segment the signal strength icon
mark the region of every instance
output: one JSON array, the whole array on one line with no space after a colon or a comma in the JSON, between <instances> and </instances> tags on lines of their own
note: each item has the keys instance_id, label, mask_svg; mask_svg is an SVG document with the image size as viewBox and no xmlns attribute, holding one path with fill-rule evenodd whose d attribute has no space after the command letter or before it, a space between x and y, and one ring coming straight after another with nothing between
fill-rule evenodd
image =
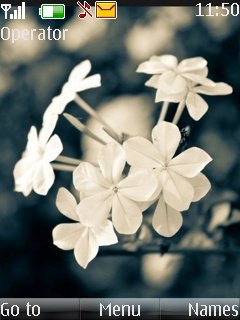
<instances>
[{"instance_id":1,"label":"signal strength icon","mask_svg":"<svg viewBox=\"0 0 240 320\"><path fill-rule=\"evenodd\" d=\"M10 13L8 16L8 12L11 8L11 4L1 4L1 9L4 11L5 15L5 19L18 20L24 20L26 18L25 9L25 2L22 2L22 5L17 7L17 9L13 10L13 13Z\"/></svg>"}]
</instances>

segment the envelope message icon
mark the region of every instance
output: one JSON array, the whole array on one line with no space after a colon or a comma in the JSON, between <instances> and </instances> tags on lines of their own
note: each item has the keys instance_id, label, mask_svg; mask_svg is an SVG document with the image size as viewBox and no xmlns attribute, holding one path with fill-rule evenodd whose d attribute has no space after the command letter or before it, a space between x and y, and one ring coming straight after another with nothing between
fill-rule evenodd
<instances>
[{"instance_id":1,"label":"envelope message icon","mask_svg":"<svg viewBox=\"0 0 240 320\"><path fill-rule=\"evenodd\" d=\"M96 14L96 18L105 19L116 19L117 17L117 2L115 1L96 1L95 4Z\"/></svg>"}]
</instances>

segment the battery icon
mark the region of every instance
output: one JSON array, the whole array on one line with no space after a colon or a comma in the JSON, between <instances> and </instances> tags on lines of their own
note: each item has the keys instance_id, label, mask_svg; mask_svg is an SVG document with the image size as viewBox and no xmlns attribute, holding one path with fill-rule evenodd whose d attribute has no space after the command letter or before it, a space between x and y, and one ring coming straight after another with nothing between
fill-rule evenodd
<instances>
[{"instance_id":1,"label":"battery icon","mask_svg":"<svg viewBox=\"0 0 240 320\"><path fill-rule=\"evenodd\" d=\"M42 19L65 19L65 5L63 4L42 4L40 9L39 10L39 15L40 15Z\"/></svg>"}]
</instances>

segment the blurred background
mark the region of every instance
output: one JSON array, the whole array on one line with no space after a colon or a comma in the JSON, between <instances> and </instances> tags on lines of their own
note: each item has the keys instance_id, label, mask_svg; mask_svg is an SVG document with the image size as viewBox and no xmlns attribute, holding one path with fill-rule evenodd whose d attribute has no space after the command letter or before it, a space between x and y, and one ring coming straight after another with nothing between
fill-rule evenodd
<instances>
[{"instance_id":1,"label":"blurred background","mask_svg":"<svg viewBox=\"0 0 240 320\"><path fill-rule=\"evenodd\" d=\"M78 19L79 8L68 8L65 21L43 21L37 14L38 8L27 8L27 19L20 21L6 21L0 16L0 26L12 28L43 28L49 25L53 28L69 28L66 41L18 41L14 45L7 41L1 41L0 46L0 234L0 296L5 297L206 297L240 297L240 251L230 252L240 247L240 212L239 208L240 172L240 89L240 17L196 17L195 7L119 7L117 20ZM226 254L167 254L98 257L84 270L76 263L72 252L63 252L53 245L51 233L54 226L66 220L55 208L55 196L60 185L71 189L71 174L57 172L55 184L45 198L32 193L28 198L14 192L13 169L26 145L26 137L31 125L41 126L42 114L54 96L58 94L69 73L76 64L88 58L93 64L92 74L98 73L102 75L102 87L82 93L82 97L101 112L113 127L131 134L139 134L148 137L160 111L160 105L154 103L155 90L143 86L149 76L134 73L139 63L151 57L151 55L174 54L180 59L202 55L209 62L209 78L215 81L225 81L233 87L233 94L225 97L205 97L210 107L208 113L198 122L193 122L186 112L180 122L180 128L189 125L192 130L188 144L201 147L212 156L213 161L205 171L212 184L212 191L201 201L191 206L189 211L184 214L184 227L171 241L179 247L210 249L220 246ZM64 143L64 155L88 159L96 155L97 147L78 133L64 118L60 118L56 131ZM72 103L66 109L97 130L95 122ZM169 113L170 120L174 113L174 106Z\"/></svg>"}]
</instances>

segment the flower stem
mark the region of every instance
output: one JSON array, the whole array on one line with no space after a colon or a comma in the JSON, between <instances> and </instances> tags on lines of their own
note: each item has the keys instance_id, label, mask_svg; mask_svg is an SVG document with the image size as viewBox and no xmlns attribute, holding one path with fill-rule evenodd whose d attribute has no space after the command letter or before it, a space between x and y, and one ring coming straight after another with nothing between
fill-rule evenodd
<instances>
[{"instance_id":1,"label":"flower stem","mask_svg":"<svg viewBox=\"0 0 240 320\"><path fill-rule=\"evenodd\" d=\"M175 115L172 122L175 124L177 124L182 114L185 107L185 100L182 100L178 105Z\"/></svg>"},{"instance_id":2,"label":"flower stem","mask_svg":"<svg viewBox=\"0 0 240 320\"><path fill-rule=\"evenodd\" d=\"M166 116L169 105L169 102L165 101L164 101L162 106L159 118L158 123L161 121L165 121L164 120Z\"/></svg>"},{"instance_id":3,"label":"flower stem","mask_svg":"<svg viewBox=\"0 0 240 320\"><path fill-rule=\"evenodd\" d=\"M65 171L69 172L73 172L76 168L76 166L61 164L55 163L53 163L51 164L54 170Z\"/></svg>"},{"instance_id":4,"label":"flower stem","mask_svg":"<svg viewBox=\"0 0 240 320\"><path fill-rule=\"evenodd\" d=\"M78 165L82 162L80 160L73 158L61 155L57 157L56 160L57 162L61 162L67 164Z\"/></svg>"},{"instance_id":5,"label":"flower stem","mask_svg":"<svg viewBox=\"0 0 240 320\"><path fill-rule=\"evenodd\" d=\"M83 123L73 116L67 113L63 113L63 116L77 129L81 132L87 135L98 142L104 145L107 143L101 139L97 136L84 125Z\"/></svg>"},{"instance_id":6,"label":"flower stem","mask_svg":"<svg viewBox=\"0 0 240 320\"><path fill-rule=\"evenodd\" d=\"M109 135L115 139L116 141L120 143L121 142L121 138L106 122L95 110L78 95L76 95L74 100L78 105L81 108L103 125L104 128L105 126L105 131L109 133Z\"/></svg>"}]
</instances>

